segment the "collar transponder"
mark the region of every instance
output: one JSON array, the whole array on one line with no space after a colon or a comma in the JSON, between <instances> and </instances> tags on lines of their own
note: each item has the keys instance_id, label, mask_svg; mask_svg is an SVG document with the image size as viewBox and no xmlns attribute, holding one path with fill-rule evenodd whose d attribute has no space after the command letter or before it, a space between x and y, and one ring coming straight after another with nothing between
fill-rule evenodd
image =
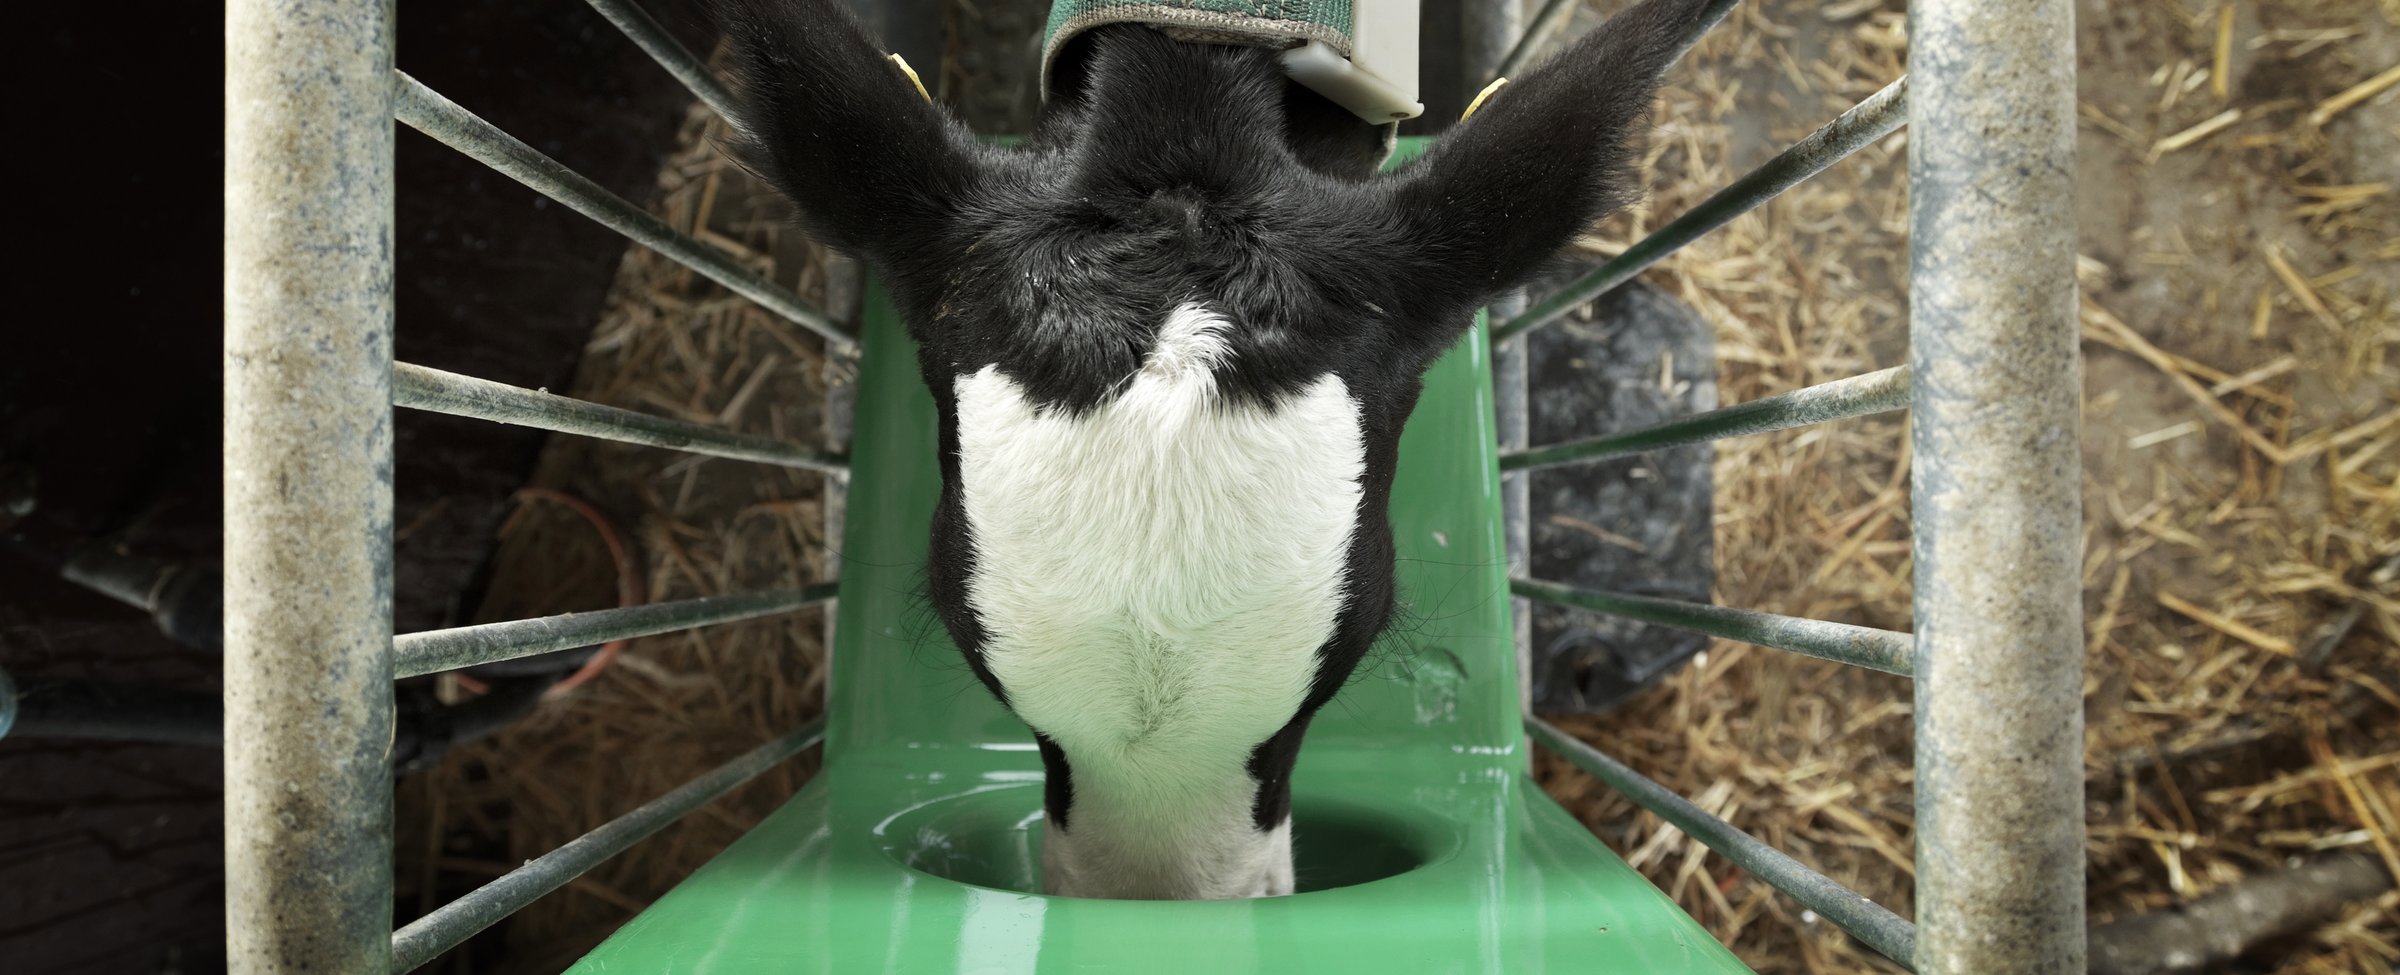
<instances>
[{"instance_id":1,"label":"collar transponder","mask_svg":"<svg viewBox=\"0 0 2400 975\"><path fill-rule=\"evenodd\" d=\"M1417 116L1424 110L1418 98L1419 0L1054 0L1045 33L1042 70L1044 97L1048 96L1052 65L1063 47L1081 32L1109 23L1143 23L1189 41L1265 47L1281 51L1284 68L1291 77L1370 123L1387 124Z\"/></svg>"}]
</instances>

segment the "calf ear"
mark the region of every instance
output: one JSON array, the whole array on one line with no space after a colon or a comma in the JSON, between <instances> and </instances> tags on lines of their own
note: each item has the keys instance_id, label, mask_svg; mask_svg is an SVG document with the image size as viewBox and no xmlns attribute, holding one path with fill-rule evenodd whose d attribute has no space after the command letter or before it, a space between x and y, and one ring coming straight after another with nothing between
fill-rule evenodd
<instances>
[{"instance_id":1,"label":"calf ear","mask_svg":"<svg viewBox=\"0 0 2400 975\"><path fill-rule=\"evenodd\" d=\"M925 96L917 81L872 43L840 0L719 0L720 19L733 46L743 91L739 120L748 161L797 204L804 226L823 243L871 258L910 253L943 231L961 198L974 188L977 155L971 134Z\"/></svg>"},{"instance_id":2,"label":"calf ear","mask_svg":"<svg viewBox=\"0 0 2400 975\"><path fill-rule=\"evenodd\" d=\"M1475 303L1523 281L1599 219L1638 196L1634 165L1640 156L1651 103L1661 74L1727 5L1709 0L1646 0L1604 23L1547 63L1501 87L1401 174L1395 193L1409 233L1425 258L1446 265L1444 277L1478 292L1454 298Z\"/></svg>"}]
</instances>

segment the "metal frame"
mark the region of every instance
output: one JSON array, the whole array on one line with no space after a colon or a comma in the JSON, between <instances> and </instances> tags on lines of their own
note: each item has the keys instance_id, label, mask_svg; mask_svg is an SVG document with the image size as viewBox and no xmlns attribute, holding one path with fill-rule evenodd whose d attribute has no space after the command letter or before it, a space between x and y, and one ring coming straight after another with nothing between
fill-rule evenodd
<instances>
[{"instance_id":1,"label":"metal frame","mask_svg":"<svg viewBox=\"0 0 2400 975\"><path fill-rule=\"evenodd\" d=\"M1913 957L1916 934L1913 924L1735 827L1579 739L1538 718L1530 718L1526 726L1535 740L1669 823L1836 924L1887 957L1903 959Z\"/></svg>"},{"instance_id":2,"label":"metal frame","mask_svg":"<svg viewBox=\"0 0 2400 975\"><path fill-rule=\"evenodd\" d=\"M686 452L840 474L847 468L839 459L783 441L597 404L401 362L394 364L393 401L396 406L635 444L682 450Z\"/></svg>"},{"instance_id":3,"label":"metal frame","mask_svg":"<svg viewBox=\"0 0 2400 975\"><path fill-rule=\"evenodd\" d=\"M838 351L854 351L855 340L818 309L788 291L746 269L733 256L674 230L663 220L617 196L401 72L394 71L394 115L405 124L621 234L683 264L736 293L819 335Z\"/></svg>"},{"instance_id":4,"label":"metal frame","mask_svg":"<svg viewBox=\"0 0 2400 975\"><path fill-rule=\"evenodd\" d=\"M421 966L544 895L559 888L677 820L823 740L825 723L821 718L751 750L619 818L605 824L401 928L390 936L394 972L406 972Z\"/></svg>"},{"instance_id":5,"label":"metal frame","mask_svg":"<svg viewBox=\"0 0 2400 975\"><path fill-rule=\"evenodd\" d=\"M1723 188L1686 213L1636 243L1621 254L1577 279L1558 292L1493 328L1493 341L1502 343L1558 319L1628 281L1658 261L1893 132L1908 118L1907 79L1903 76L1862 101L1766 163Z\"/></svg>"},{"instance_id":6,"label":"metal frame","mask_svg":"<svg viewBox=\"0 0 2400 975\"><path fill-rule=\"evenodd\" d=\"M1526 725L1534 739L1902 965L1923 973L2084 970L2079 459L2080 382L2074 295L2074 70L2070 1L1911 0L1911 69L1927 112L1909 142L1912 230L1910 364L1636 430L1501 454L1502 471L1528 471L1913 407L1915 635L1519 579L1514 594L1796 652L1915 678L1917 925L1907 922L1532 715ZM1623 284L1668 255L1897 129L1911 116L1909 77L1900 78L1610 261L1492 328L1493 342L1503 347ZM1575 7L1573 0L1552 0L1503 66L1523 67Z\"/></svg>"},{"instance_id":7,"label":"metal frame","mask_svg":"<svg viewBox=\"0 0 2400 975\"><path fill-rule=\"evenodd\" d=\"M390 645L392 509L390 391L393 309L392 29L388 0L229 0L227 5L224 260L224 549L225 849L228 961L236 972L365 972L388 968L393 869L391 859L392 792L386 756L395 725Z\"/></svg>"},{"instance_id":8,"label":"metal frame","mask_svg":"<svg viewBox=\"0 0 2400 975\"><path fill-rule=\"evenodd\" d=\"M1912 675L1913 639L1907 634L1833 622L1783 616L1706 604L1577 588L1537 579L1516 579L1510 586L1516 595L1526 598L1694 631L1903 676Z\"/></svg>"},{"instance_id":9,"label":"metal frame","mask_svg":"<svg viewBox=\"0 0 2400 975\"><path fill-rule=\"evenodd\" d=\"M414 677L547 653L791 612L829 602L836 596L834 584L821 584L800 589L719 596L483 624L400 635L393 639L396 677Z\"/></svg>"},{"instance_id":10,"label":"metal frame","mask_svg":"<svg viewBox=\"0 0 2400 975\"><path fill-rule=\"evenodd\" d=\"M791 443L570 399L392 360L393 131L396 118L820 335L834 352L853 352L856 342L823 312L393 69L391 0L229 0L227 13L225 623L227 925L232 972L406 972L823 738L821 720L780 737L393 932L389 753L394 727L392 680L615 640L795 611L831 602L834 586L713 597L405 635L391 634L392 409L398 406L821 472L837 483L848 471L841 460ZM619 0L589 1L712 108L725 113L732 101L702 64L639 9Z\"/></svg>"},{"instance_id":11,"label":"metal frame","mask_svg":"<svg viewBox=\"0 0 2400 975\"><path fill-rule=\"evenodd\" d=\"M830 586L723 597L391 636L391 413L394 405L826 472L839 481L841 461L797 446L392 362L392 121L395 117L819 334L837 352L856 343L825 314L391 68L391 0L228 0L227 31L225 736L229 954L234 972L409 970L676 819L822 739L821 724L794 730L392 934L390 680L493 660L800 609L831 600ZM1911 364L1627 433L1534 449L1511 443L1501 467L1515 472L1913 407L1916 635L1518 580L1515 595L1684 627L1916 678L1918 924L1913 926L1530 715L1531 736L1900 963L1922 972L2079 971L2084 967L2077 473L2078 375L2073 276L2073 33L2069 1L1911 0L1912 67L1926 112L1909 144L1912 237ZM1911 114L1902 78L1561 292L1512 313L1492 330L1502 354L1522 355L1522 336L1621 284L1686 244L1893 131ZM702 63L625 0L588 1L720 114L731 99ZM1575 4L1549 0L1497 67L1505 75L1528 65Z\"/></svg>"},{"instance_id":12,"label":"metal frame","mask_svg":"<svg viewBox=\"0 0 2400 975\"><path fill-rule=\"evenodd\" d=\"M1918 913L1924 929L1915 961L1924 973L2085 971L2080 452L2080 360L2076 289L2075 42L2071 0L1912 0L1908 27L1925 112L1909 139L1915 616L1915 787Z\"/></svg>"},{"instance_id":13,"label":"metal frame","mask_svg":"<svg viewBox=\"0 0 2400 975\"><path fill-rule=\"evenodd\" d=\"M1504 451L1499 459L1502 471L1529 470L1598 461L1744 435L1764 433L1908 408L1911 386L1910 375L1906 367L1891 368L1711 411L1639 429L1537 448Z\"/></svg>"}]
</instances>

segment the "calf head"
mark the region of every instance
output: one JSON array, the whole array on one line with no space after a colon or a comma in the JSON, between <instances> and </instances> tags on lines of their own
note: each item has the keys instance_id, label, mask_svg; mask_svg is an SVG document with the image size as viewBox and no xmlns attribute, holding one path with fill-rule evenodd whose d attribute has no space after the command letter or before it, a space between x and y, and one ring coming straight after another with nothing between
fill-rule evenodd
<instances>
[{"instance_id":1,"label":"calf head","mask_svg":"<svg viewBox=\"0 0 2400 975\"><path fill-rule=\"evenodd\" d=\"M927 571L930 600L976 676L1031 727L1047 770L1044 888L1062 895L1141 898L1244 898L1293 890L1288 783L1303 733L1385 626L1396 600L1387 505L1401 428L1418 399L1422 372L1463 334L1481 302L1521 281L1629 194L1631 165L1657 78L1704 15L1702 0L1652 0L1627 11L1541 69L1519 78L1412 164L1385 175L1371 171L1376 132L1287 80L1270 50L1182 42L1137 24L1097 28L1076 43L1031 138L1014 148L983 144L928 99L858 31L838 0L731 0L726 23L739 48L753 161L793 200L812 234L865 260L887 285L920 349L921 372L939 408L940 494Z\"/></svg>"}]
</instances>

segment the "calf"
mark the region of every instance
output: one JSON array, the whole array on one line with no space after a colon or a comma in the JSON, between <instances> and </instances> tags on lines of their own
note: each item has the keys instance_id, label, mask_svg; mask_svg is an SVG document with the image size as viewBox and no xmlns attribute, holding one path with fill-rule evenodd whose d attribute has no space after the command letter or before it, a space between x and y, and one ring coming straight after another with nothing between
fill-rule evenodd
<instances>
[{"instance_id":1,"label":"calf","mask_svg":"<svg viewBox=\"0 0 2400 975\"><path fill-rule=\"evenodd\" d=\"M1029 140L1013 148L984 144L926 98L856 27L838 0L729 0L727 22L744 76L751 158L792 199L811 234L866 261L890 290L919 348L921 373L938 407L941 489L926 572L930 601L976 676L1031 728L1047 771L1044 889L1071 896L1196 899L1280 895L1293 891L1288 782L1308 721L1338 690L1394 612L1394 551L1386 514L1401 429L1417 400L1423 371L1461 337L1483 301L1525 279L1632 191L1631 169L1657 78L1705 16L1705 0L1646 0L1515 82L1408 167L1378 175L1383 134L1288 80L1272 50L1186 42L1137 24L1093 28L1061 56L1054 89Z\"/></svg>"}]
</instances>

